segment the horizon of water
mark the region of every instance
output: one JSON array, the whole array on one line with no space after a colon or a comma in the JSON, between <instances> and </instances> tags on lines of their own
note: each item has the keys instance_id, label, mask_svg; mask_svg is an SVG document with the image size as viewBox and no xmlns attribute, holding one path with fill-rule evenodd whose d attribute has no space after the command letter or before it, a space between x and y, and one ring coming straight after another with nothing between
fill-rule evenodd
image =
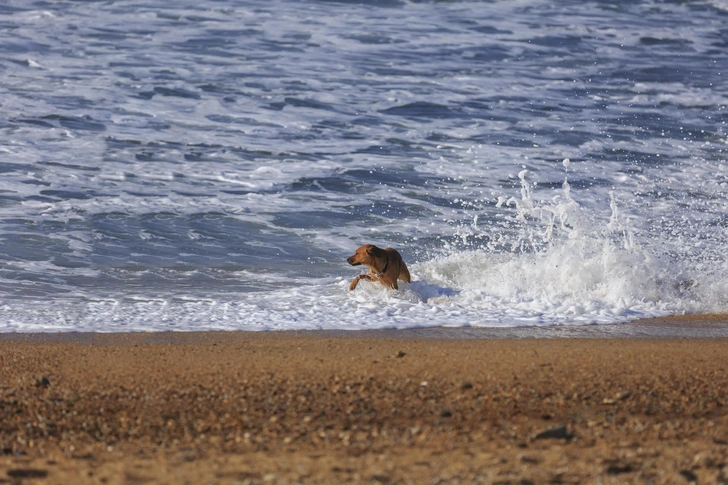
<instances>
[{"instance_id":1,"label":"horizon of water","mask_svg":"<svg viewBox=\"0 0 728 485\"><path fill-rule=\"evenodd\" d=\"M181 1L25 2L9 0L0 9L0 332L56 331L263 330L412 328L434 326L507 327L621 323L644 317L728 311L728 205L727 131L728 5L721 1L553 2L532 0L475 2L341 1ZM346 265L346 259L364 242L400 250L414 279L396 292L365 282L349 293L348 282L362 270Z\"/></svg>"}]
</instances>

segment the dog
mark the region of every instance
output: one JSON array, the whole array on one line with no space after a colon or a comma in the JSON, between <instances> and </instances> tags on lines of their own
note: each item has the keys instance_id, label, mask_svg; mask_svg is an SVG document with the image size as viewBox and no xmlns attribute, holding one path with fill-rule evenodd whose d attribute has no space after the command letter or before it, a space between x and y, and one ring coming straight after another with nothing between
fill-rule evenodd
<instances>
[{"instance_id":1,"label":"dog","mask_svg":"<svg viewBox=\"0 0 728 485\"><path fill-rule=\"evenodd\" d=\"M369 243L360 247L356 250L355 254L346 259L349 264L354 266L363 265L369 267L369 272L358 276L352 280L348 290L354 290L358 284L360 280L377 281L389 288L397 290L398 288L397 279L401 280L407 283L411 283L411 279L408 269L401 256L395 249L391 248L382 249Z\"/></svg>"}]
</instances>

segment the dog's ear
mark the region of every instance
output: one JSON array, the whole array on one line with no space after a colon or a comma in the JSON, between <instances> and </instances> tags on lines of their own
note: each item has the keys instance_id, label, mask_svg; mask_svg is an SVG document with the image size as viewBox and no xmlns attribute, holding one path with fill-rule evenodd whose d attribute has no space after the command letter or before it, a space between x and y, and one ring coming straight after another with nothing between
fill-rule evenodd
<instances>
[{"instance_id":1,"label":"dog's ear","mask_svg":"<svg viewBox=\"0 0 728 485\"><path fill-rule=\"evenodd\" d=\"M380 258L385 256L386 255L385 251L376 246L372 245L370 245L367 249L367 254L373 257L377 257Z\"/></svg>"}]
</instances>

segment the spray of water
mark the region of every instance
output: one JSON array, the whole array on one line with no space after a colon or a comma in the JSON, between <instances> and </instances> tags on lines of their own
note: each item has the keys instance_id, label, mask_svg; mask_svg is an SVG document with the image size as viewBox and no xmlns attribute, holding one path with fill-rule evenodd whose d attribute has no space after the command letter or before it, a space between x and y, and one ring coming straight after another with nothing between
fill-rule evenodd
<instances>
[{"instance_id":1,"label":"spray of water","mask_svg":"<svg viewBox=\"0 0 728 485\"><path fill-rule=\"evenodd\" d=\"M559 193L549 201L536 200L526 169L519 173L521 197L499 198L497 207L510 212L511 224L508 231L501 232L494 226L479 225L480 234L475 234L472 225L466 232L471 237L501 242L469 250L458 250L417 266L416 270L425 280L462 291L457 297L463 305L493 309L506 306L542 315L580 315L591 321L626 320L639 317L683 313L724 311L726 307L722 279L704 275L696 275L685 262L654 253L638 242L637 231L631 226L629 216L621 213L616 195L611 191L609 203L610 213L606 218L581 206L574 195L566 177ZM568 171L569 161L564 160L564 166Z\"/></svg>"}]
</instances>

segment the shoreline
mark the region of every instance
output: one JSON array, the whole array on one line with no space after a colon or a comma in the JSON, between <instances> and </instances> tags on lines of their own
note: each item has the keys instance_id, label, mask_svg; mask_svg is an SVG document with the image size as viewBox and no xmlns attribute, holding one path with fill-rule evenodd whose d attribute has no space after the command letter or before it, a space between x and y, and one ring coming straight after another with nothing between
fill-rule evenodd
<instances>
[{"instance_id":1,"label":"shoreline","mask_svg":"<svg viewBox=\"0 0 728 485\"><path fill-rule=\"evenodd\" d=\"M437 340L467 340L490 339L504 340L517 339L559 339L717 339L728 338L728 314L693 314L641 319L615 324L582 324L551 326L495 327L424 327L403 329L271 330L221 330L183 331L79 332L68 331L54 332L0 332L0 340L19 340L45 342L70 342L74 341L91 343L112 336L124 336L152 341L183 342L209 334L261 334L329 337L344 338L386 338Z\"/></svg>"}]
</instances>

